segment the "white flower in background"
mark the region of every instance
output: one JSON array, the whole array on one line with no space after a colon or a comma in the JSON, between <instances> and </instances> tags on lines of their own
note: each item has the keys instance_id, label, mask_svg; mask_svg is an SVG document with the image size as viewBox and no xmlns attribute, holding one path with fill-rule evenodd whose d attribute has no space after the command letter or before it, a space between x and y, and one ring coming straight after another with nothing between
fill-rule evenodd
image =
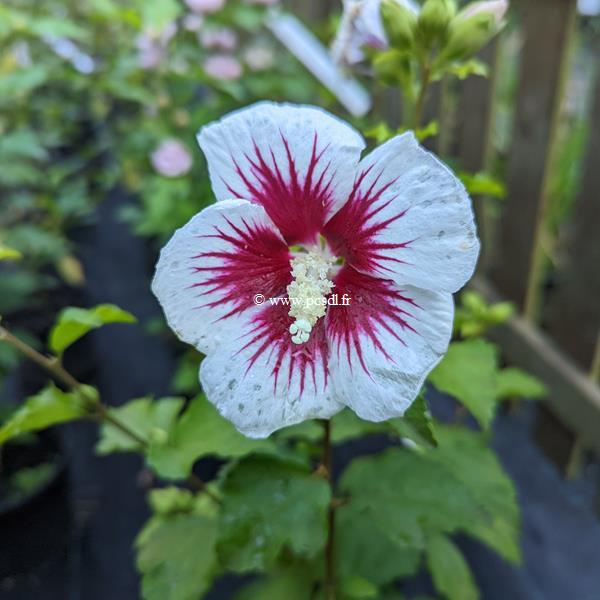
<instances>
[{"instance_id":1,"label":"white flower in background","mask_svg":"<svg viewBox=\"0 0 600 600\"><path fill-rule=\"evenodd\" d=\"M329 418L347 405L365 420L380 421L402 415L415 399L427 375L447 350L453 323L453 295L472 276L479 250L470 200L461 182L435 157L420 147L411 132L394 138L361 159L365 143L356 130L319 108L265 102L240 110L201 130L198 139L206 158L217 203L200 212L173 236L161 253L152 287L173 330L181 339L205 354L199 377L208 399L245 435L261 438L280 428L312 418Z\"/></svg>"},{"instance_id":2,"label":"white flower in background","mask_svg":"<svg viewBox=\"0 0 600 600\"><path fill-rule=\"evenodd\" d=\"M219 28L205 29L199 33L199 41L202 47L206 49L218 49L226 51L233 51L237 46L237 37L236 32L229 28L223 27Z\"/></svg>"},{"instance_id":3,"label":"white flower in background","mask_svg":"<svg viewBox=\"0 0 600 600\"><path fill-rule=\"evenodd\" d=\"M70 39L62 37L48 36L44 36L44 40L54 52L58 56L69 62L77 71L83 74L89 74L93 73L96 67L96 63L92 57L84 52Z\"/></svg>"},{"instance_id":4,"label":"white flower in background","mask_svg":"<svg viewBox=\"0 0 600 600\"><path fill-rule=\"evenodd\" d=\"M224 8L225 4L225 0L185 0L185 3L189 9L197 13L204 14L208 14L217 12Z\"/></svg>"},{"instance_id":5,"label":"white flower in background","mask_svg":"<svg viewBox=\"0 0 600 600\"><path fill-rule=\"evenodd\" d=\"M192 166L192 157L183 143L176 139L167 139L162 141L156 149L152 153L150 159L155 170L161 175L168 177L179 177L189 172Z\"/></svg>"},{"instance_id":6,"label":"white flower in background","mask_svg":"<svg viewBox=\"0 0 600 600\"><path fill-rule=\"evenodd\" d=\"M242 66L237 59L229 55L221 54L223 55L214 55L209 57L203 62L202 66L205 73L214 79L222 81L230 81L238 79L240 78L243 72Z\"/></svg>"},{"instance_id":7,"label":"white flower in background","mask_svg":"<svg viewBox=\"0 0 600 600\"><path fill-rule=\"evenodd\" d=\"M595 16L600 15L600 0L578 0L578 10L582 15L587 16Z\"/></svg>"},{"instance_id":8,"label":"white flower in background","mask_svg":"<svg viewBox=\"0 0 600 600\"><path fill-rule=\"evenodd\" d=\"M344 0L343 14L337 34L332 46L332 54L337 63L351 65L361 62L364 58L363 47L367 46L380 50L385 50L389 47L381 16L381 0ZM394 0L400 5L417 14L420 9L419 5L411 0Z\"/></svg>"},{"instance_id":9,"label":"white flower in background","mask_svg":"<svg viewBox=\"0 0 600 600\"><path fill-rule=\"evenodd\" d=\"M248 47L244 52L243 57L245 62L252 71L263 71L269 69L273 66L275 59L274 53L272 49L263 45L256 45Z\"/></svg>"}]
</instances>

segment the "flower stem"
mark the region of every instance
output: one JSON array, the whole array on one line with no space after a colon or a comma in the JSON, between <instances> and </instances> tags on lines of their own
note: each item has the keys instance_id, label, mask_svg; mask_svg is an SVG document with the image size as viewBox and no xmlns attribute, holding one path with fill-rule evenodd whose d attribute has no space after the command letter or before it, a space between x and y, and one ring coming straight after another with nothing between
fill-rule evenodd
<instances>
[{"instance_id":1,"label":"flower stem","mask_svg":"<svg viewBox=\"0 0 600 600\"><path fill-rule=\"evenodd\" d=\"M0 326L0 340L9 344L43 369L50 373L53 377L71 391L81 394L91 405L91 416L102 422L110 424L145 449L149 446L148 441L142 437L110 412L109 408L98 400L95 396L91 396L83 385L65 369L59 359L53 356L47 356L39 352L29 345L9 332L6 328ZM205 493L219 505L221 500L207 488L206 483L193 473L188 477L188 484L197 491Z\"/></svg>"},{"instance_id":2,"label":"flower stem","mask_svg":"<svg viewBox=\"0 0 600 600\"><path fill-rule=\"evenodd\" d=\"M421 125L423 114L424 106L428 90L431 78L431 70L429 65L426 61L422 66L421 73L421 82L413 117L413 127L415 130L421 127Z\"/></svg>"},{"instance_id":3,"label":"flower stem","mask_svg":"<svg viewBox=\"0 0 600 600\"><path fill-rule=\"evenodd\" d=\"M328 508L327 521L327 538L325 550L325 590L327 600L336 600L336 594L334 560L335 511L336 505L333 498L332 465L331 424L331 420L323 420L323 426L324 430L322 448L322 464L325 477L328 482L332 492L332 498Z\"/></svg>"}]
</instances>

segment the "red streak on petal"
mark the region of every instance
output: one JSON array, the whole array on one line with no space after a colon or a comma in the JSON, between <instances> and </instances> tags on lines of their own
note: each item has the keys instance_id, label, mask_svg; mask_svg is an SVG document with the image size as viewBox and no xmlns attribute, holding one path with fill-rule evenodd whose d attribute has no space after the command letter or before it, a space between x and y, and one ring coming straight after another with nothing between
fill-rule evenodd
<instances>
[{"instance_id":1,"label":"red streak on petal","mask_svg":"<svg viewBox=\"0 0 600 600\"><path fill-rule=\"evenodd\" d=\"M231 156L236 172L246 189L240 190L225 182L230 193L235 197L244 198L262 205L287 241L289 245L316 242L330 211L333 200L333 181L334 175L331 171L331 163L324 164L324 154L329 146L319 149L317 133L315 131L309 162L305 172L300 173L288 140L281 134L284 151L283 155L278 156L271 148L266 156L255 140L252 155L246 154L244 165Z\"/></svg>"},{"instance_id":2,"label":"red streak on petal","mask_svg":"<svg viewBox=\"0 0 600 600\"><path fill-rule=\"evenodd\" d=\"M391 269L385 265L385 261L403 263L400 259L388 255L390 251L407 247L413 240L394 242L385 242L377 241L377 237L391 225L403 217L407 211L399 211L394 215L383 220L377 218L380 213L394 202L395 196L383 201L382 196L396 181L392 180L380 183L382 173L376 176L367 190L361 189L365 179L372 170L372 166L358 174L348 201L332 218L326 225L323 233L327 240L333 253L344 258L346 262L361 271L382 275Z\"/></svg>"},{"instance_id":3,"label":"red streak on petal","mask_svg":"<svg viewBox=\"0 0 600 600\"><path fill-rule=\"evenodd\" d=\"M340 305L328 307L326 318L326 332L331 352L335 351L340 360L344 354L352 369L353 349L364 371L368 373L364 358L362 345L365 340L370 340L375 348L389 361L396 362L380 341L379 336L382 331L386 331L403 345L402 332L407 330L417 333L406 319L414 316L414 312L419 309L418 305L392 282L362 273L349 266L345 266L339 272L334 280L334 291L340 299L346 293L350 298L350 304L346 306Z\"/></svg>"},{"instance_id":4,"label":"red streak on petal","mask_svg":"<svg viewBox=\"0 0 600 600\"><path fill-rule=\"evenodd\" d=\"M250 371L258 359L266 353L266 358L272 362L272 371L274 391L281 380L288 387L297 382L293 379L297 374L300 393L304 393L308 377L317 390L317 374L319 370L323 375L324 388L327 384L328 374L327 362L328 350L324 332L323 320L318 321L313 328L310 338L306 343L299 345L292 343L289 328L293 320L289 315L289 306L280 304L278 305L267 305L253 320L253 330L248 336L240 351L248 348L252 349L253 353L249 360L246 372ZM283 367L285 358L289 359L288 368L284 371Z\"/></svg>"},{"instance_id":5,"label":"red streak on petal","mask_svg":"<svg viewBox=\"0 0 600 600\"><path fill-rule=\"evenodd\" d=\"M262 225L252 224L242 221L242 225L236 225L223 214L223 225L214 225L214 232L200 237L204 239L214 238L226 243L225 248L220 244L218 250L200 252L191 258L193 272L207 274L203 281L192 285L200 290L199 298L208 294L216 294L216 297L202 306L212 307L225 302L231 302L234 308L222 318L254 306L254 294L262 294L267 297L283 295L291 279L289 250L285 243L270 229Z\"/></svg>"}]
</instances>

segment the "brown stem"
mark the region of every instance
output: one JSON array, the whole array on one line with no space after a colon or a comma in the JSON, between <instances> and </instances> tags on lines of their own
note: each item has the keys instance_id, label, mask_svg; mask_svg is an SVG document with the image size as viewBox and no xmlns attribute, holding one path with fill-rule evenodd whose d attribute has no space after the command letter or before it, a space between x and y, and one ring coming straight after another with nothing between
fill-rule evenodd
<instances>
[{"instance_id":1,"label":"brown stem","mask_svg":"<svg viewBox=\"0 0 600 600\"><path fill-rule=\"evenodd\" d=\"M9 344L35 363L48 372L58 381L74 392L78 392L84 395L87 400L93 400L92 416L103 422L108 423L132 439L144 449L148 448L149 442L112 414L106 406L96 399L85 394L85 387L67 371L64 368L58 358L42 354L12 334L0 325L0 340ZM220 499L207 488L206 483L194 474L191 474L188 479L188 484L194 489L205 493L219 505Z\"/></svg>"},{"instance_id":2,"label":"brown stem","mask_svg":"<svg viewBox=\"0 0 600 600\"><path fill-rule=\"evenodd\" d=\"M333 496L328 508L327 521L327 538L325 550L325 588L327 600L336 600L334 549L335 521L335 506ZM323 446L322 463L325 476L333 493L332 474L332 456L331 433L331 420L324 420L323 423L324 432L323 437Z\"/></svg>"},{"instance_id":3,"label":"brown stem","mask_svg":"<svg viewBox=\"0 0 600 600\"><path fill-rule=\"evenodd\" d=\"M5 341L19 351L28 358L50 373L54 378L62 383L68 388L74 390L80 387L81 384L69 373L63 367L57 358L45 356L12 334L0 325L0 341Z\"/></svg>"}]
</instances>

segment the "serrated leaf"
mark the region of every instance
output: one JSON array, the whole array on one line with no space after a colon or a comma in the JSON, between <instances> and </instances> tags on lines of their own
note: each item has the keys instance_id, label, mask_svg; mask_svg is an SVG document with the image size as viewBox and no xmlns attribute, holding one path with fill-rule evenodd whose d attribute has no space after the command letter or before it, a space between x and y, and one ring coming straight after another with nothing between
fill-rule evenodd
<instances>
[{"instance_id":1,"label":"serrated leaf","mask_svg":"<svg viewBox=\"0 0 600 600\"><path fill-rule=\"evenodd\" d=\"M231 570L238 572L269 569L273 565L283 549L287 548L296 555L308 558L314 557L324 546L326 537L326 518L330 497L330 488L326 481L297 464L266 456L252 456L243 459L228 472L222 488L223 500L221 511L221 530L218 548L221 561Z\"/></svg>"},{"instance_id":2,"label":"serrated leaf","mask_svg":"<svg viewBox=\"0 0 600 600\"><path fill-rule=\"evenodd\" d=\"M25 402L9 419L0 429L0 444L27 432L37 431L58 424L82 418L87 415L86 404L80 394L72 392L63 392L54 385L50 384L37 394L28 398Z\"/></svg>"},{"instance_id":3,"label":"serrated leaf","mask_svg":"<svg viewBox=\"0 0 600 600\"><path fill-rule=\"evenodd\" d=\"M60 355L70 346L91 330L96 329L106 324L115 323L134 323L138 320L130 313L121 309L117 306L112 304L101 304L89 309L74 307L68 307L61 312L49 336L49 347L55 353Z\"/></svg>"},{"instance_id":4,"label":"serrated leaf","mask_svg":"<svg viewBox=\"0 0 600 600\"><path fill-rule=\"evenodd\" d=\"M540 380L517 368L510 367L502 370L498 373L497 382L498 387L497 392L498 399L519 398L535 399L545 396L547 392L546 388Z\"/></svg>"},{"instance_id":5,"label":"serrated leaf","mask_svg":"<svg viewBox=\"0 0 600 600\"><path fill-rule=\"evenodd\" d=\"M449 600L478 600L479 593L469 566L459 550L447 536L440 534L428 536L427 540L426 551L427 564L436 588L440 592Z\"/></svg>"},{"instance_id":6,"label":"serrated leaf","mask_svg":"<svg viewBox=\"0 0 600 600\"><path fill-rule=\"evenodd\" d=\"M216 567L215 547L218 529L216 517L209 514L190 513L166 517L155 517L149 521L136 540L137 554L137 566L142 575L142 597L146 600L198 600L210 587Z\"/></svg>"},{"instance_id":7,"label":"serrated leaf","mask_svg":"<svg viewBox=\"0 0 600 600\"><path fill-rule=\"evenodd\" d=\"M392 540L387 534L374 527L371 517L371 511L356 507L352 501L336 510L336 570L338 577L344 580L357 577L375 586L382 586L399 578L412 575L418 570L420 561L420 550Z\"/></svg>"},{"instance_id":8,"label":"serrated leaf","mask_svg":"<svg viewBox=\"0 0 600 600\"><path fill-rule=\"evenodd\" d=\"M170 487L154 489L150 492L149 499L150 506L155 514L164 516L184 512L191 512L195 505L195 497L191 491L172 486Z\"/></svg>"},{"instance_id":9,"label":"serrated leaf","mask_svg":"<svg viewBox=\"0 0 600 600\"><path fill-rule=\"evenodd\" d=\"M494 345L484 340L478 339L452 343L446 355L439 365L430 374L429 379L437 389L451 395L466 407L472 413L483 428L487 429L494 417L497 401L496 389L497 365L497 350Z\"/></svg>"},{"instance_id":10,"label":"serrated leaf","mask_svg":"<svg viewBox=\"0 0 600 600\"><path fill-rule=\"evenodd\" d=\"M475 518L468 522L464 529L494 549L507 560L518 564L520 560L519 533L519 510L513 483L504 472L494 453L487 445L484 435L463 428L437 425L435 429L439 447L428 454L429 459L445 466L468 491L483 513L483 518Z\"/></svg>"},{"instance_id":11,"label":"serrated leaf","mask_svg":"<svg viewBox=\"0 0 600 600\"><path fill-rule=\"evenodd\" d=\"M378 455L356 459L343 475L340 484L341 490L350 496L352 507L370 521L370 525L396 545L415 548L424 548L425 531L445 531L450 532L465 526L483 513L469 492L446 467L431 460L424 454L393 448Z\"/></svg>"},{"instance_id":12,"label":"serrated leaf","mask_svg":"<svg viewBox=\"0 0 600 600\"><path fill-rule=\"evenodd\" d=\"M208 401L202 394L194 399L172 427L165 443L151 443L148 453L148 463L162 477L169 479L183 479L188 476L194 463L199 459L206 456L216 456L222 458L233 458L240 457L255 451L273 451L275 446L268 440L255 440L247 438L238 432L229 421L220 416L217 410Z\"/></svg>"},{"instance_id":13,"label":"serrated leaf","mask_svg":"<svg viewBox=\"0 0 600 600\"><path fill-rule=\"evenodd\" d=\"M164 442L167 438L184 403L184 399L178 398L165 398L155 401L151 396L132 400L120 407L109 409L109 413L130 429L143 440L153 440L157 443ZM96 447L96 452L101 455L117 452L133 452L142 450L141 444L110 423L105 421L100 430L100 438Z\"/></svg>"}]
</instances>

